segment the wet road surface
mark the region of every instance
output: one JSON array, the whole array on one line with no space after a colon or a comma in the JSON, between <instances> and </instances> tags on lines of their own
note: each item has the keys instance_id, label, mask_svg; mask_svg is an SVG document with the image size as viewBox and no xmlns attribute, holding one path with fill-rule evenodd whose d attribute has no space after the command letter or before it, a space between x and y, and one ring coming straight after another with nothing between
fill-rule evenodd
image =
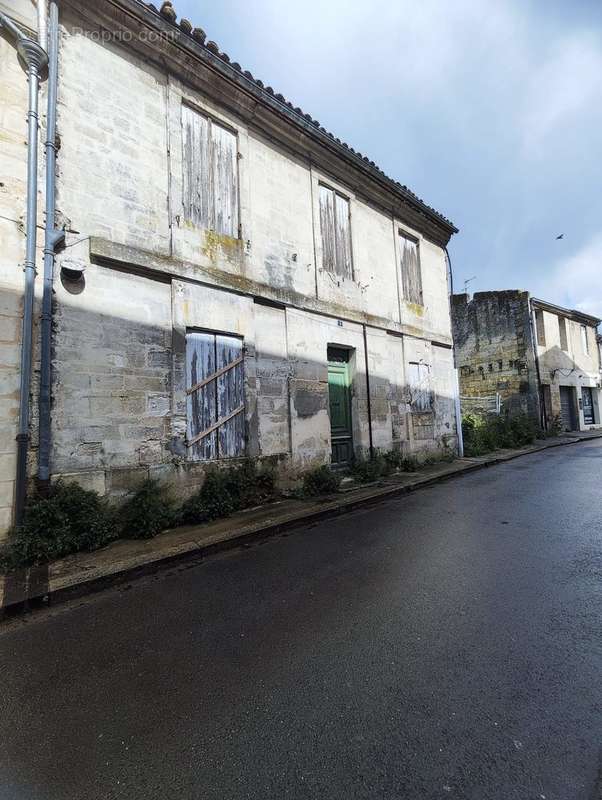
<instances>
[{"instance_id":1,"label":"wet road surface","mask_svg":"<svg viewBox=\"0 0 602 800\"><path fill-rule=\"evenodd\" d=\"M518 459L193 566L171 571L0 628L0 797L4 800L172 800L200 800L369 798L407 800L431 798L589 800L596 798L602 739L602 502L602 439Z\"/></svg>"}]
</instances>

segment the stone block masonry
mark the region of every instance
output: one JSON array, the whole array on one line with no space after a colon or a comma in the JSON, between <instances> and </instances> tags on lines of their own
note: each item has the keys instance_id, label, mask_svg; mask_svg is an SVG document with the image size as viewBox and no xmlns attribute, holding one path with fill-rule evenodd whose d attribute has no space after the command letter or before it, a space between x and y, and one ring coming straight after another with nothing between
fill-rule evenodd
<instances>
[{"instance_id":1,"label":"stone block masonry","mask_svg":"<svg viewBox=\"0 0 602 800\"><path fill-rule=\"evenodd\" d=\"M243 394L234 404L232 382L212 377L196 396L205 418L220 429L224 407L244 421L244 445L238 455L275 462L283 481L292 481L304 469L331 462L332 442L328 347L347 350L350 452L360 457L373 448L422 455L447 452L457 446L445 246L456 228L332 137L326 145L318 127L215 54L186 39L147 36L152 27L162 30L169 23L143 5L127 0L102 3L61 3L60 18L57 192L57 218L66 228L66 247L55 264L52 351L51 473L119 499L149 476L171 482L180 498L198 489L208 468L237 463L235 458L196 462L189 440L190 386L186 337L214 337L216 361L220 339L235 340L241 354ZM0 188L4 248L0 256L0 437L0 538L11 524L22 283L17 265L22 262L25 158L21 118L27 103L26 84L11 45L0 39L0 65L9 85L7 146L0 151L0 171L10 177L10 191ZM324 186L349 209L348 270L331 270L323 252L319 195ZM420 305L403 296L403 247L408 237L413 241L423 290ZM416 409L408 383L409 365L424 373L430 408ZM187 162L183 119L194 117L197 133L212 130L211 147L200 139ZM37 429L36 373L33 378L30 478L34 485ZM133 36L110 42L97 35L99 30L130 29ZM84 279L72 284L60 268L78 262ZM227 176L227 205L213 191L217 175ZM213 435L210 424L198 434Z\"/></svg>"},{"instance_id":2,"label":"stone block masonry","mask_svg":"<svg viewBox=\"0 0 602 800\"><path fill-rule=\"evenodd\" d=\"M471 300L467 294L454 295L452 299L452 324L461 395L469 398L500 395L504 408L512 412L526 412L537 418L538 412L537 378L534 358L528 293L520 290L475 293Z\"/></svg>"}]
</instances>

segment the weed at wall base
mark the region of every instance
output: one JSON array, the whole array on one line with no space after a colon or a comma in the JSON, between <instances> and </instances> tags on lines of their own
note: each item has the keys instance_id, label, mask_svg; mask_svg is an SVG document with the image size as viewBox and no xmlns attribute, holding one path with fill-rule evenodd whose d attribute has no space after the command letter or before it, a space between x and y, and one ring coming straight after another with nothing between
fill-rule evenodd
<instances>
[{"instance_id":1,"label":"weed at wall base","mask_svg":"<svg viewBox=\"0 0 602 800\"><path fill-rule=\"evenodd\" d=\"M533 443L537 435L537 428L533 420L526 414L517 414L513 415L502 415L479 417L472 415L468 415L463 418L462 425L465 455L469 457L483 455L498 449L509 448L519 448Z\"/></svg>"},{"instance_id":2,"label":"weed at wall base","mask_svg":"<svg viewBox=\"0 0 602 800\"><path fill-rule=\"evenodd\" d=\"M177 523L177 515L173 500L166 489L156 480L148 479L139 488L124 504L117 513L121 535L128 538L143 539L152 538L166 528Z\"/></svg>"},{"instance_id":3,"label":"weed at wall base","mask_svg":"<svg viewBox=\"0 0 602 800\"><path fill-rule=\"evenodd\" d=\"M59 481L51 487L47 496L35 496L28 502L23 526L12 531L3 561L7 569L48 562L79 551L92 551L104 546L118 537L118 532L113 514L107 503L95 492L84 489L76 484L65 484Z\"/></svg>"}]
</instances>

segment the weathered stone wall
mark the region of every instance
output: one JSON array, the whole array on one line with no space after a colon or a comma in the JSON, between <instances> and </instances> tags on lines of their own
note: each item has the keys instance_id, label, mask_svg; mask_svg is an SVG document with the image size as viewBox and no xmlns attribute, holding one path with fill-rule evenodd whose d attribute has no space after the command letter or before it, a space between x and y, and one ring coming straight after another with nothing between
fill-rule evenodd
<instances>
[{"instance_id":1,"label":"weathered stone wall","mask_svg":"<svg viewBox=\"0 0 602 800\"><path fill-rule=\"evenodd\" d=\"M209 77L201 65L185 77L123 43L101 40L98 21L89 3L61 6L58 128L57 221L66 227L66 246L56 263L53 337L52 476L64 476L117 497L148 475L170 477L183 495L201 483L206 465L188 462L185 441L185 389L183 365L186 329L212 330L243 336L247 455L277 460L284 476L331 458L326 348L332 344L351 349L353 438L357 454L369 451L366 357L369 369L373 444L381 450L396 447L407 453L443 452L455 438L445 251L428 237L429 225L414 213L402 219L389 202L377 206L366 199L362 182L335 180L328 171L319 169L302 147L286 146L198 88ZM26 85L12 46L0 38L0 60L11 89L7 104L2 100L7 142L0 155L6 186L0 186L1 213L15 222L1 221L5 246L0 256L3 419L1 433L0 532L9 525L12 504L22 281L24 186ZM235 239L197 228L183 215L181 103L185 102L217 119L237 134L240 237ZM320 180L338 189L350 199L354 278L345 280L323 270L318 200ZM400 294L399 231L413 235L419 243L424 305L408 304ZM408 360L418 359L430 365L434 402L432 412L418 415L411 410L406 382ZM76 263L84 269L84 280L74 285L63 279L60 267ZM37 397L33 395L32 456L35 460Z\"/></svg>"},{"instance_id":2,"label":"weathered stone wall","mask_svg":"<svg viewBox=\"0 0 602 800\"><path fill-rule=\"evenodd\" d=\"M459 371L460 395L469 397L490 396L500 394L504 408L513 412L522 411L538 417L537 375L534 363L528 292L516 290L475 293L471 300L466 294L455 294L452 299L452 320L455 352Z\"/></svg>"}]
</instances>

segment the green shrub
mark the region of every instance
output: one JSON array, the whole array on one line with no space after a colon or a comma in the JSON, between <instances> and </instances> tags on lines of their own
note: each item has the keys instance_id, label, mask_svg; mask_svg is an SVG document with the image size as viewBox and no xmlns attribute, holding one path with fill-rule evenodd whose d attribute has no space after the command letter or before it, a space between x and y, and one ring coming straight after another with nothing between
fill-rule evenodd
<instances>
[{"instance_id":1,"label":"green shrub","mask_svg":"<svg viewBox=\"0 0 602 800\"><path fill-rule=\"evenodd\" d=\"M391 471L398 470L400 471L413 472L418 470L419 466L418 460L413 456L404 456L400 450L391 450L384 453L384 458L388 464Z\"/></svg>"},{"instance_id":2,"label":"green shrub","mask_svg":"<svg viewBox=\"0 0 602 800\"><path fill-rule=\"evenodd\" d=\"M73 553L98 549L117 537L117 533L113 516L106 503L96 492L87 490L74 483L65 484L59 481L50 488L46 496L36 495L27 504L23 526L12 532L3 559L5 568L44 563Z\"/></svg>"},{"instance_id":3,"label":"green shrub","mask_svg":"<svg viewBox=\"0 0 602 800\"><path fill-rule=\"evenodd\" d=\"M146 539L153 537L177 521L173 500L166 489L157 480L149 479L144 481L135 493L125 501L119 513L119 523L122 534L125 538Z\"/></svg>"},{"instance_id":4,"label":"green shrub","mask_svg":"<svg viewBox=\"0 0 602 800\"><path fill-rule=\"evenodd\" d=\"M255 462L248 460L239 467L229 470L212 470L207 473L201 489L184 503L182 510L183 521L193 525L219 518L228 516L236 511L270 501L275 497L275 479L274 470L267 468L258 468Z\"/></svg>"},{"instance_id":5,"label":"green shrub","mask_svg":"<svg viewBox=\"0 0 602 800\"><path fill-rule=\"evenodd\" d=\"M303 477L303 494L307 496L315 496L335 493L340 489L341 477L326 465L322 465L307 472Z\"/></svg>"},{"instance_id":6,"label":"green shrub","mask_svg":"<svg viewBox=\"0 0 602 800\"><path fill-rule=\"evenodd\" d=\"M207 472L204 482L200 490L185 502L182 508L182 517L184 522L191 524L197 524L227 516L239 509L238 498L232 497L228 485L228 474L224 471L212 470Z\"/></svg>"},{"instance_id":7,"label":"green shrub","mask_svg":"<svg viewBox=\"0 0 602 800\"><path fill-rule=\"evenodd\" d=\"M518 448L533 443L537 434L537 427L533 420L525 413L510 415L492 415L484 417L477 417L469 414L463 418L462 425L464 444L464 451L466 456L478 456L502 448Z\"/></svg>"},{"instance_id":8,"label":"green shrub","mask_svg":"<svg viewBox=\"0 0 602 800\"><path fill-rule=\"evenodd\" d=\"M257 462L247 459L241 466L229 471L227 479L227 486L234 501L239 508L247 508L268 502L275 497L275 475L273 469L266 467L257 468Z\"/></svg>"},{"instance_id":9,"label":"green shrub","mask_svg":"<svg viewBox=\"0 0 602 800\"><path fill-rule=\"evenodd\" d=\"M355 458L350 469L351 475L358 481L363 483L376 481L380 478L389 474L396 468L386 454L376 453L372 459Z\"/></svg>"}]
</instances>

